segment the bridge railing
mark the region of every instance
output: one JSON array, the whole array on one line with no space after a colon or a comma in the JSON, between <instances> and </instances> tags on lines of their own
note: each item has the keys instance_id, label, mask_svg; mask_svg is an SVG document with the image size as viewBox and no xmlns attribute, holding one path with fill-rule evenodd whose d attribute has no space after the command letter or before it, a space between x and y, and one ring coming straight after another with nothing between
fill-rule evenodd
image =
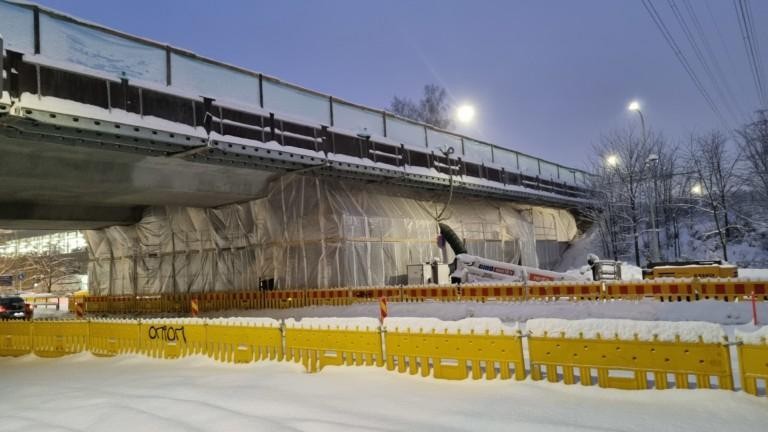
<instances>
[{"instance_id":1,"label":"bridge railing","mask_svg":"<svg viewBox=\"0 0 768 432\"><path fill-rule=\"evenodd\" d=\"M492 144L400 117L387 112L362 106L291 84L269 76L201 57L186 51L89 23L33 5L11 3L0 0L0 25L4 30L7 50L23 54L29 67L19 73L22 87L17 90L65 98L110 109L121 109L146 116L150 115L195 126L202 125L205 114L217 115L219 131L228 135L264 141L274 139L282 144L320 151L329 151L333 146L336 153L396 166L411 165L439 171L434 162L442 145L454 146L462 175L564 194L577 191L586 185L589 173L540 159ZM85 85L89 89L84 95L62 89L64 83ZM217 101L210 113L203 107L204 98ZM343 143L329 144L334 136ZM96 82L86 76L102 78Z\"/></svg>"}]
</instances>

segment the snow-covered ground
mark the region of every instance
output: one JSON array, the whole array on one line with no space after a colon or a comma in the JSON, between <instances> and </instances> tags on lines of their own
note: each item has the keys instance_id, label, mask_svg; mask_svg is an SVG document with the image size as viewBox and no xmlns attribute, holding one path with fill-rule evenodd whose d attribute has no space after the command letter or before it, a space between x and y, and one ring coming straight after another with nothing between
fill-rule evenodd
<instances>
[{"instance_id":1,"label":"snow-covered ground","mask_svg":"<svg viewBox=\"0 0 768 432\"><path fill-rule=\"evenodd\" d=\"M486 303L466 302L453 302L447 303L430 301L414 303L389 303L388 312L390 317L429 317L447 320L457 320L470 317L497 317L507 323L522 322L536 318L584 319L589 318L608 318L656 321L703 321L729 325L745 324L752 321L752 304L747 302L725 302L713 300L704 300L693 302L661 302L649 299L640 301L574 302L566 300L547 302L490 302ZM379 303L361 303L343 307L337 306L322 306L288 309L250 310L209 312L202 315L209 317L249 316L280 319L310 317L366 317L379 318ZM757 306L759 316L768 323L768 303L760 302Z\"/></svg>"},{"instance_id":2,"label":"snow-covered ground","mask_svg":"<svg viewBox=\"0 0 768 432\"><path fill-rule=\"evenodd\" d=\"M202 356L170 361L131 356L100 358L82 354L60 359L43 359L30 356L16 359L0 358L4 392L0 392L0 430L17 431L185 431L193 430L314 431L578 431L760 431L768 424L766 401L741 393L717 390L622 391L530 381L446 381L403 375L372 367L329 367L317 374L307 374L298 364L265 362L242 365L220 364Z\"/></svg>"},{"instance_id":3,"label":"snow-covered ground","mask_svg":"<svg viewBox=\"0 0 768 432\"><path fill-rule=\"evenodd\" d=\"M768 423L766 400L743 393L719 390L668 390L628 391L531 381L448 381L404 375L373 367L327 367L319 374L307 374L301 365L285 362L261 362L245 365L224 364L199 356L175 360L162 360L130 355L104 359L87 353L56 359L44 359L33 356L0 359L0 380L5 391L0 392L0 430L26 431L73 430L149 431L204 430L309 431L429 431L492 430L539 431L762 431ZM666 303L653 300L636 301L574 302L564 300L551 302L499 303L454 302L389 303L389 317L429 317L452 320L474 317L496 317L511 327L517 323L526 331L525 321L537 318L583 319L588 318L615 318L654 321L703 321L725 325L722 330L733 340L736 331L751 331L752 305L747 302L732 303L712 300ZM226 311L203 314L209 318L243 316L282 319L309 317L379 317L377 302L340 307L331 306L276 310ZM768 322L768 302L758 303L758 316ZM63 312L38 310L38 318L62 316ZM322 324L323 319L304 322Z\"/></svg>"}]
</instances>

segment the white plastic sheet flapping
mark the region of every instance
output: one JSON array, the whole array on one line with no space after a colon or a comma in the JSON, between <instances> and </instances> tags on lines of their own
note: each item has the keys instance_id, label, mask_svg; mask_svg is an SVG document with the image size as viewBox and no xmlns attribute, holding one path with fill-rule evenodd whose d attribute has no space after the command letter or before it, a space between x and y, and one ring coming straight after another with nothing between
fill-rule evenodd
<instances>
[{"instance_id":1,"label":"white plastic sheet flapping","mask_svg":"<svg viewBox=\"0 0 768 432\"><path fill-rule=\"evenodd\" d=\"M295 289L382 285L406 283L407 264L426 262L435 256L450 262L455 256L448 245L443 251L437 245L438 225L434 217L445 203L446 195L331 179L302 176L284 176L271 183L264 198L214 209L179 207L148 208L139 224L85 232L92 258L89 270L90 291L98 295L143 294L237 290L257 290L260 285L273 284L275 289ZM470 253L501 261L533 266L538 265L532 211L501 201L454 196L445 221L464 240Z\"/></svg>"}]
</instances>

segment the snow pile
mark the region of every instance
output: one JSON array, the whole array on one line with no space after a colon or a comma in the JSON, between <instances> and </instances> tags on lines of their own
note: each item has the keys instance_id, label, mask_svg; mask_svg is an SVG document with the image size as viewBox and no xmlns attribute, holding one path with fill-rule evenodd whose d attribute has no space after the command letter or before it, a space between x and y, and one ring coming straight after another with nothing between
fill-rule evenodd
<instances>
[{"instance_id":1,"label":"snow pile","mask_svg":"<svg viewBox=\"0 0 768 432\"><path fill-rule=\"evenodd\" d=\"M117 324L131 324L135 325L139 322L135 319L121 318L96 318L88 320L92 323Z\"/></svg>"},{"instance_id":2,"label":"snow pile","mask_svg":"<svg viewBox=\"0 0 768 432\"><path fill-rule=\"evenodd\" d=\"M681 342L691 342L720 343L725 341L726 335L720 325L703 322L638 321L619 319L606 320L602 319L569 320L557 319L533 319L526 322L526 328L531 336L542 337L546 335L553 337L562 336L571 339L576 339L581 337L585 339L615 339L631 341L635 340L648 341L658 340L668 342L675 342L678 336Z\"/></svg>"},{"instance_id":3,"label":"snow pile","mask_svg":"<svg viewBox=\"0 0 768 432\"><path fill-rule=\"evenodd\" d=\"M393 302L389 303L389 317L430 317L445 320L459 320L472 317L500 318L502 322L522 322L536 318L584 319L590 318L613 319L629 319L647 321L704 321L728 325L748 324L752 319L752 311L750 302L727 302L715 300L701 300L693 302L663 302L653 299L634 301L617 300L613 301L573 301L561 299L556 301L544 302L539 301L517 302L437 302L431 301L403 303ZM301 308L215 311L207 314L218 316L242 316L269 317L277 319L299 318L307 316L316 317L378 317L380 312L378 303L357 303L342 307L336 306L318 306ZM768 316L768 302L758 302L757 311L759 316Z\"/></svg>"},{"instance_id":4,"label":"snow pile","mask_svg":"<svg viewBox=\"0 0 768 432\"><path fill-rule=\"evenodd\" d=\"M194 325L192 324L201 325L238 326L261 327L280 327L280 322L272 318L258 317L232 317L228 318L214 318L210 319L204 318L161 318L143 319L117 318L98 318L90 319L91 322L97 323L120 324L171 324L176 325L183 324Z\"/></svg>"},{"instance_id":5,"label":"snow pile","mask_svg":"<svg viewBox=\"0 0 768 432\"><path fill-rule=\"evenodd\" d=\"M280 327L280 322L272 318L254 317L234 317L232 318L216 318L207 320L208 325L233 326L263 327L275 328Z\"/></svg>"},{"instance_id":6,"label":"snow pile","mask_svg":"<svg viewBox=\"0 0 768 432\"><path fill-rule=\"evenodd\" d=\"M735 335L737 340L749 345L763 345L768 344L768 326L763 326L754 331L748 332L743 331L738 329L735 330Z\"/></svg>"},{"instance_id":7,"label":"snow pile","mask_svg":"<svg viewBox=\"0 0 768 432\"><path fill-rule=\"evenodd\" d=\"M97 120L134 125L149 128L201 138L206 138L205 130L201 127L195 127L152 116L143 116L118 109L109 110L96 106L50 96L40 96L28 93L22 93L19 104L20 109L30 109L40 111L65 113L72 116ZM127 130L123 130L123 134L133 134ZM80 127L84 127L82 122Z\"/></svg>"},{"instance_id":8,"label":"snow pile","mask_svg":"<svg viewBox=\"0 0 768 432\"><path fill-rule=\"evenodd\" d=\"M473 332L476 334L484 334L499 335L501 334L512 335L519 333L519 326L505 326L499 318L467 318L456 321L444 321L434 318L426 318L404 317L402 318L386 318L384 322L385 329L390 332L429 333L468 334Z\"/></svg>"},{"instance_id":9,"label":"snow pile","mask_svg":"<svg viewBox=\"0 0 768 432\"><path fill-rule=\"evenodd\" d=\"M153 318L149 319L142 319L135 321L144 324L155 324L159 325L166 324L179 325L183 324L190 325L196 324L198 325L202 325L206 323L207 319L203 318Z\"/></svg>"},{"instance_id":10,"label":"snow pile","mask_svg":"<svg viewBox=\"0 0 768 432\"><path fill-rule=\"evenodd\" d=\"M768 269L758 269L742 268L738 268L738 274L739 278L745 278L749 280L768 280Z\"/></svg>"},{"instance_id":11,"label":"snow pile","mask_svg":"<svg viewBox=\"0 0 768 432\"><path fill-rule=\"evenodd\" d=\"M286 328L305 329L329 329L352 330L366 331L377 330L380 324L378 319L373 318L334 318L302 318L299 322L292 318L284 320Z\"/></svg>"}]
</instances>

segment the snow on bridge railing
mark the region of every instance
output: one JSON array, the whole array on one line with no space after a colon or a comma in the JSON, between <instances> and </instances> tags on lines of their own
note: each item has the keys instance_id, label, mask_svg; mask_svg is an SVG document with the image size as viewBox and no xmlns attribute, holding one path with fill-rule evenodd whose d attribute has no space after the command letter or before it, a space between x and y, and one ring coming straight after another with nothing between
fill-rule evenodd
<instances>
[{"instance_id":1,"label":"snow on bridge railing","mask_svg":"<svg viewBox=\"0 0 768 432\"><path fill-rule=\"evenodd\" d=\"M559 381L561 376L564 383L625 389L714 388L732 391L734 384L728 338L718 324L693 322L651 322L603 319L575 320L533 319L526 323L528 343L524 348L520 327L504 325L498 318L470 318L458 321L445 321L429 318L387 318L382 325L372 318L307 318L297 321L290 319L282 323L270 319L230 318L213 320L197 319L51 321L0 321L0 356L20 356L33 353L43 357L58 357L85 351L102 357L130 353L173 359L199 353L221 362L246 363L263 360L301 362L309 372L318 372L326 366L373 366L442 379L521 379L526 378L525 358L530 358L530 375L533 380ZM737 361L745 392L756 395L764 391L768 373L766 365L768 326L751 333L736 333Z\"/></svg>"},{"instance_id":2,"label":"snow on bridge railing","mask_svg":"<svg viewBox=\"0 0 768 432\"><path fill-rule=\"evenodd\" d=\"M373 141L392 141L428 152L437 151L444 145L454 146L457 156L466 162L491 170L505 170L548 181L583 187L587 185L587 172L543 160L492 144L400 117L390 113L348 102L249 70L202 57L182 49L124 33L41 7L20 2L0 0L0 22L7 50L24 54L27 61L52 68L99 76L116 83L130 81L135 87L184 96L191 100L199 100L201 96L215 100L220 105L252 112L274 112L310 124L345 130L352 135L370 136Z\"/></svg>"}]
</instances>

